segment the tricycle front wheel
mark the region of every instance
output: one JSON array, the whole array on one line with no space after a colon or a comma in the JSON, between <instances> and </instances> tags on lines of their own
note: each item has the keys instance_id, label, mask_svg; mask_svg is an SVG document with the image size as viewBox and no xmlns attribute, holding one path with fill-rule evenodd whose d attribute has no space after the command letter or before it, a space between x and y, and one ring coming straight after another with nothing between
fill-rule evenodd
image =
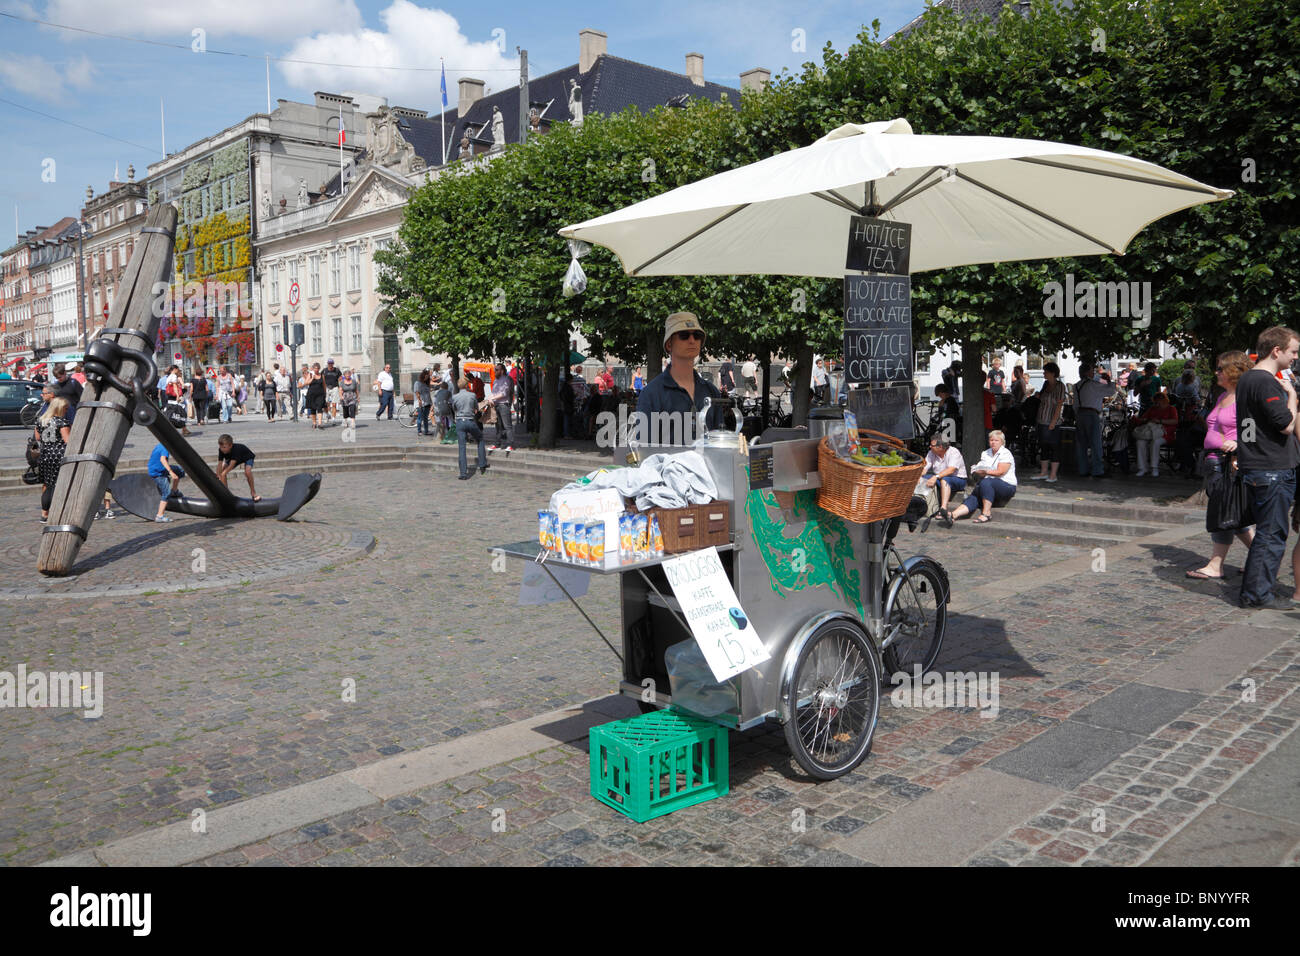
<instances>
[{"instance_id":1,"label":"tricycle front wheel","mask_svg":"<svg viewBox=\"0 0 1300 956\"><path fill-rule=\"evenodd\" d=\"M879 709L880 671L874 646L859 625L844 618L834 618L819 625L800 649L790 687L790 714L783 728L792 756L808 774L822 780L834 779L852 771L868 755Z\"/></svg>"},{"instance_id":2,"label":"tricycle front wheel","mask_svg":"<svg viewBox=\"0 0 1300 956\"><path fill-rule=\"evenodd\" d=\"M947 576L941 565L927 557L921 556L907 560L902 569L894 574L887 585L883 613L886 630L891 639L882 656L886 675L891 677L901 671L912 677L917 666L923 674L933 666L941 650L946 629L946 608L949 598L949 586Z\"/></svg>"}]
</instances>

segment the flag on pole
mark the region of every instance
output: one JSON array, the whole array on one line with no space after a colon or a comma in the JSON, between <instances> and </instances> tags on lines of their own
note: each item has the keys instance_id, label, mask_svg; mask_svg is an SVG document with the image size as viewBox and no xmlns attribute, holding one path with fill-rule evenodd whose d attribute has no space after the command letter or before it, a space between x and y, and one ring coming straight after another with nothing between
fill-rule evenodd
<instances>
[{"instance_id":1,"label":"flag on pole","mask_svg":"<svg viewBox=\"0 0 1300 956\"><path fill-rule=\"evenodd\" d=\"M449 105L448 100L445 71L445 62L442 66L440 87L441 93L441 99L443 107L445 108Z\"/></svg>"}]
</instances>

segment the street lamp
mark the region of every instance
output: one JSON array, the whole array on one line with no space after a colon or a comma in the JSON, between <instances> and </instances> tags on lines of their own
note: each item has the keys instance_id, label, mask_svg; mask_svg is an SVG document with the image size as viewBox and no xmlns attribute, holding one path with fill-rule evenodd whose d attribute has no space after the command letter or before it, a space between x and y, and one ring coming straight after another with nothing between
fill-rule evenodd
<instances>
[{"instance_id":1,"label":"street lamp","mask_svg":"<svg viewBox=\"0 0 1300 956\"><path fill-rule=\"evenodd\" d=\"M78 219L78 265L77 276L78 298L78 313L80 320L81 348L84 353L88 344L86 340L86 299L84 277L83 238L94 235L84 219ZM93 198L93 188L88 185L86 191L88 201Z\"/></svg>"}]
</instances>

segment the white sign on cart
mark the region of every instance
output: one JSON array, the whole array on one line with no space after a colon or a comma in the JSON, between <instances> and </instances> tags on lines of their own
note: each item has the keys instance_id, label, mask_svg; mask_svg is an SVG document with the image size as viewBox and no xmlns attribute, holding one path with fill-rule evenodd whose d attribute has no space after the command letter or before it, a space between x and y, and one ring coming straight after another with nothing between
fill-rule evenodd
<instances>
[{"instance_id":1,"label":"white sign on cart","mask_svg":"<svg viewBox=\"0 0 1300 956\"><path fill-rule=\"evenodd\" d=\"M769 655L740 604L723 566L716 548L707 548L664 561L662 567L681 607L681 611L717 681L721 682L769 659Z\"/></svg>"}]
</instances>

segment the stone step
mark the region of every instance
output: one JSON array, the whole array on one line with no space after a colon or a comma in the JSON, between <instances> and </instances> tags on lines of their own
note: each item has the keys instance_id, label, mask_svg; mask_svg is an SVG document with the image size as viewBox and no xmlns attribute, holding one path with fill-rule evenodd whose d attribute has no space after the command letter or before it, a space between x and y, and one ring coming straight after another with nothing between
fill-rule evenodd
<instances>
[{"instance_id":1,"label":"stone step","mask_svg":"<svg viewBox=\"0 0 1300 956\"><path fill-rule=\"evenodd\" d=\"M1059 493L1037 492L1021 484L1013 501L1017 509L1037 513L1072 514L1097 517L1107 517L1117 521L1134 520L1165 525L1180 525L1204 520L1204 511L1179 505L1153 505L1148 499L1138 503L1100 500Z\"/></svg>"},{"instance_id":2,"label":"stone step","mask_svg":"<svg viewBox=\"0 0 1300 956\"><path fill-rule=\"evenodd\" d=\"M1132 540L1130 536L1109 532L1089 532L1085 535L1074 529L1044 525L1036 520L1004 520L1005 509L994 509L992 522L984 524L972 524L968 518L958 521L952 533L964 533L1027 539L1091 548L1124 544ZM931 533L936 529L932 526Z\"/></svg>"},{"instance_id":3,"label":"stone step","mask_svg":"<svg viewBox=\"0 0 1300 956\"><path fill-rule=\"evenodd\" d=\"M1015 522L1054 531L1071 531L1082 545L1096 537L1117 536L1128 539L1167 530L1171 525L1161 522L1138 520L1116 515L1105 515L1097 516L1072 512L1032 511L1021 508L1020 496L1018 495L1004 508L994 510L994 521L1002 515Z\"/></svg>"}]
</instances>

